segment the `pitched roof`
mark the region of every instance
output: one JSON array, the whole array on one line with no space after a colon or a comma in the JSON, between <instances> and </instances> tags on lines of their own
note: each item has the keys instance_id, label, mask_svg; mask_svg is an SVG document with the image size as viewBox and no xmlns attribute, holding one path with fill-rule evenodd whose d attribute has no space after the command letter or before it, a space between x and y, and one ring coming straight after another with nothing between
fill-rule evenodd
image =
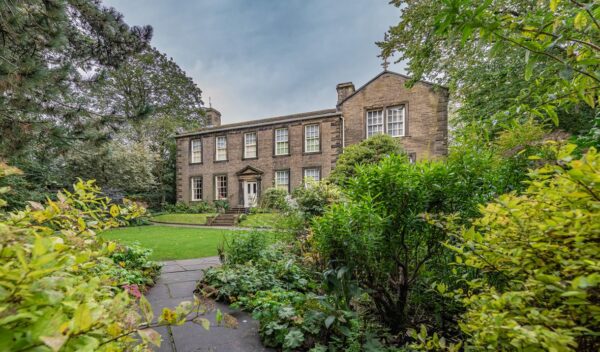
<instances>
[{"instance_id":1,"label":"pitched roof","mask_svg":"<svg viewBox=\"0 0 600 352\"><path fill-rule=\"evenodd\" d=\"M261 119L246 121L207 128L203 128L197 131L188 132L176 135L175 138L193 135L198 135L208 133L226 131L241 128L250 128L274 124L285 122L289 122L301 120L305 120L325 117L336 116L342 114L336 109L323 109L325 110L320 110L289 115L279 116Z\"/></svg>"},{"instance_id":2,"label":"pitched roof","mask_svg":"<svg viewBox=\"0 0 600 352\"><path fill-rule=\"evenodd\" d=\"M402 77L403 78L408 80L413 79L410 77L396 72L385 70L384 70L356 90L351 94L338 103L337 106L339 106L365 88L373 82L383 75L387 73ZM447 88L442 86L435 83L430 82L422 80L420 80L416 82L418 83L422 83L427 85L432 86L440 87L444 89L448 89Z\"/></svg>"}]
</instances>

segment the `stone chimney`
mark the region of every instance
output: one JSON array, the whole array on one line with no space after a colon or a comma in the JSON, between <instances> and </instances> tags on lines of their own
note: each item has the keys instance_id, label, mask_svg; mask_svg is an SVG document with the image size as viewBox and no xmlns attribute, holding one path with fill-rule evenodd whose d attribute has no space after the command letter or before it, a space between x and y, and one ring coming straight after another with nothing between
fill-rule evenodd
<instances>
[{"instance_id":1,"label":"stone chimney","mask_svg":"<svg viewBox=\"0 0 600 352\"><path fill-rule=\"evenodd\" d=\"M207 120L207 127L219 127L221 124L221 113L217 110L211 107L205 109L206 116Z\"/></svg>"},{"instance_id":2,"label":"stone chimney","mask_svg":"<svg viewBox=\"0 0 600 352\"><path fill-rule=\"evenodd\" d=\"M338 97L337 104L339 104L346 98L355 92L355 88L353 83L351 82L347 82L343 83L337 84L336 88Z\"/></svg>"}]
</instances>

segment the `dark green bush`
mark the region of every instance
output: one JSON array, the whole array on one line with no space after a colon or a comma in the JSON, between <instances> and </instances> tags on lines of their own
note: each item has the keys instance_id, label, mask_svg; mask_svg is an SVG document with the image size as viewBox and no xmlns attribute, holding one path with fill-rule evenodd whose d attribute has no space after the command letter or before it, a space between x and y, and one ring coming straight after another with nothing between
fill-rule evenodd
<instances>
[{"instance_id":1,"label":"dark green bush","mask_svg":"<svg viewBox=\"0 0 600 352\"><path fill-rule=\"evenodd\" d=\"M175 204L166 204L163 210L168 213L190 213L194 214L207 213L211 213L215 212L215 206L205 201L199 201L193 202L187 204L183 202L179 202Z\"/></svg>"},{"instance_id":2,"label":"dark green bush","mask_svg":"<svg viewBox=\"0 0 600 352\"><path fill-rule=\"evenodd\" d=\"M376 164L385 157L392 155L404 155L406 154L398 139L387 135L383 134L373 136L356 144L347 146L336 162L336 166L328 178L337 185L343 185L356 174L356 165L371 165Z\"/></svg>"},{"instance_id":3,"label":"dark green bush","mask_svg":"<svg viewBox=\"0 0 600 352\"><path fill-rule=\"evenodd\" d=\"M305 186L296 188L293 192L293 198L297 203L299 211L303 213L305 218L309 219L313 217L322 215L327 206L339 201L341 196L341 193L337 186L334 185L325 180L325 181L316 182L308 180Z\"/></svg>"},{"instance_id":4,"label":"dark green bush","mask_svg":"<svg viewBox=\"0 0 600 352\"><path fill-rule=\"evenodd\" d=\"M232 236L230 240L225 239L223 247L225 254L224 262L229 265L244 264L251 261L255 261L259 259L268 245L265 232L257 231Z\"/></svg>"}]
</instances>

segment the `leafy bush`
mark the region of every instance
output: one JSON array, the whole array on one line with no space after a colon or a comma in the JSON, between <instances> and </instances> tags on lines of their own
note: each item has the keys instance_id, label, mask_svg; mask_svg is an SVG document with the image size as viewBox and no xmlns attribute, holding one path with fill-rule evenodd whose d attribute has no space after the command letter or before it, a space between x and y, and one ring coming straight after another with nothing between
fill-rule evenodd
<instances>
[{"instance_id":1,"label":"leafy bush","mask_svg":"<svg viewBox=\"0 0 600 352\"><path fill-rule=\"evenodd\" d=\"M279 242L266 247L259 237L265 234L256 233L235 244L231 253L229 248L225 249L225 263L222 267L206 269L204 278L200 285L201 290L210 293L217 289L216 295L218 299L233 302L237 301L239 297L253 294L259 291L277 287L285 289L293 289L304 291L314 286L310 271L300 265L300 258L289 251L286 244ZM247 251L241 248L244 243L249 243L255 252Z\"/></svg>"},{"instance_id":2,"label":"leafy bush","mask_svg":"<svg viewBox=\"0 0 600 352\"><path fill-rule=\"evenodd\" d=\"M262 194L260 200L260 207L264 209L274 210L285 211L289 208L286 198L288 194L285 190L276 188L267 188Z\"/></svg>"},{"instance_id":3,"label":"leafy bush","mask_svg":"<svg viewBox=\"0 0 600 352\"><path fill-rule=\"evenodd\" d=\"M225 254L225 263L231 265L240 264L244 264L251 261L256 261L261 257L262 253L267 247L266 232L254 231L248 233L232 236L230 242L226 239L224 240Z\"/></svg>"},{"instance_id":4,"label":"leafy bush","mask_svg":"<svg viewBox=\"0 0 600 352\"><path fill-rule=\"evenodd\" d=\"M227 210L230 206L228 201L226 200L215 200L214 202L214 206L217 211L219 212L223 212Z\"/></svg>"},{"instance_id":5,"label":"leafy bush","mask_svg":"<svg viewBox=\"0 0 600 352\"><path fill-rule=\"evenodd\" d=\"M341 194L340 190L334 185L326 181L317 182L310 180L308 180L305 186L295 189L293 193L293 197L298 205L298 209L303 213L306 218L310 218L322 215L326 207L340 200Z\"/></svg>"},{"instance_id":6,"label":"leafy bush","mask_svg":"<svg viewBox=\"0 0 600 352\"><path fill-rule=\"evenodd\" d=\"M466 292L454 292L468 310L462 317L460 327L467 336L466 348L473 349L513 350L597 351L600 347L600 239L600 155L593 147L580 159L574 161L571 155L576 146L570 145L557 150L558 163L545 166L530 173L529 187L522 195L506 194L482 208L483 216L474 222L474 226L462 231L447 245L457 253L455 265L481 273L476 279L469 280Z\"/></svg>"},{"instance_id":7,"label":"leafy bush","mask_svg":"<svg viewBox=\"0 0 600 352\"><path fill-rule=\"evenodd\" d=\"M97 271L98 267L118 268L109 257L118 249L116 243L102 241L95 234L108 228L127 225L128 221L144 213L144 209L131 202L125 202L123 206L110 204L108 199L99 197L100 191L92 181L80 181L73 186L73 192L64 191L57 194L56 201L48 200L46 205L33 202L25 209L12 213L5 213L0 210L0 296L0 310L3 314L0 324L0 351L22 351L26 350L47 351L105 351L145 349L149 343L160 345L160 335L151 328L157 324L153 322L152 310L147 300L140 296L139 301L133 299L132 295L138 295L135 286L124 291L109 271ZM176 312L166 308L158 320L158 324L182 323L189 312L183 305ZM19 172L0 163L0 177ZM134 260L129 267L134 268L138 263ZM0 193L6 193L8 189L2 188ZM7 204L0 198L0 206ZM139 338L131 338L136 332Z\"/></svg>"},{"instance_id":8,"label":"leafy bush","mask_svg":"<svg viewBox=\"0 0 600 352\"><path fill-rule=\"evenodd\" d=\"M187 204L183 202L179 202L174 205L172 204L166 204L164 207L164 211L170 213L189 213L196 214L207 213L211 213L215 212L215 208L216 207L205 201L198 201L196 202L192 202Z\"/></svg>"},{"instance_id":9,"label":"leafy bush","mask_svg":"<svg viewBox=\"0 0 600 352\"><path fill-rule=\"evenodd\" d=\"M110 255L110 259L119 267L113 265L108 268L110 276L116 279L120 286L131 284L135 284L143 286L149 285L153 285L155 278L159 275L161 267L159 263L152 261L148 259L152 252L152 250L140 247L139 245L130 245L126 246L117 246L117 249ZM105 269L101 266L98 271L101 272Z\"/></svg>"},{"instance_id":10,"label":"leafy bush","mask_svg":"<svg viewBox=\"0 0 600 352\"><path fill-rule=\"evenodd\" d=\"M338 185L344 185L346 181L354 176L356 172L354 168L358 165L369 165L376 164L385 157L392 155L404 155L406 154L399 140L386 134L373 136L356 144L345 147L343 152L339 157L336 163L335 169L330 174L329 179L334 183Z\"/></svg>"}]
</instances>

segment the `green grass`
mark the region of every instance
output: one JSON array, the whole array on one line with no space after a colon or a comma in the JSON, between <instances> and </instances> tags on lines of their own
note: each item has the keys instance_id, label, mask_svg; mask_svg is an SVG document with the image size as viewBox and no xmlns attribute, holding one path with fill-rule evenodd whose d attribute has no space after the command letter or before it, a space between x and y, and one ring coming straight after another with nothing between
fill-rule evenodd
<instances>
[{"instance_id":1,"label":"green grass","mask_svg":"<svg viewBox=\"0 0 600 352\"><path fill-rule=\"evenodd\" d=\"M207 217L215 215L216 214L163 214L152 217L151 220L153 221L170 223L187 224L202 225L206 224Z\"/></svg>"},{"instance_id":2,"label":"green grass","mask_svg":"<svg viewBox=\"0 0 600 352\"><path fill-rule=\"evenodd\" d=\"M116 240L121 243L126 244L137 242L142 246L154 250L151 259L156 260L165 260L186 259L213 256L217 255L217 248L225 236L234 236L242 232L233 230L177 227L155 225L157 226L143 226L114 229L103 233L101 237L111 240Z\"/></svg>"},{"instance_id":3,"label":"green grass","mask_svg":"<svg viewBox=\"0 0 600 352\"><path fill-rule=\"evenodd\" d=\"M249 214L246 219L240 222L238 226L243 227L253 227L251 228L260 227L271 227L269 228L275 227L276 223L281 220L281 215L278 213L260 213L256 214Z\"/></svg>"}]
</instances>

